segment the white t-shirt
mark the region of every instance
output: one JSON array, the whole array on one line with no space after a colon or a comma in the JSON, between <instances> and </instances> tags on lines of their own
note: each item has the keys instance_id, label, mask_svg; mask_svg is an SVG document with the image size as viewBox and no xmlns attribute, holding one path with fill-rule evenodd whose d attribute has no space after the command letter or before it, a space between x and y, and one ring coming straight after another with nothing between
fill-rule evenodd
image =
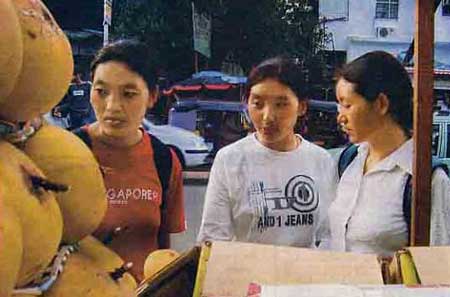
<instances>
[{"instance_id":1,"label":"white t-shirt","mask_svg":"<svg viewBox=\"0 0 450 297\"><path fill-rule=\"evenodd\" d=\"M375 253L381 255L388 256L407 245L408 241L407 225L403 213L403 203L404 191L407 180L408 174L412 174L412 167L413 145L412 140L408 140L399 148L377 164L373 169L363 175L363 168L368 152L368 146L366 142L359 146L357 155L344 172L340 180L337 191L337 196L329 210L331 233L331 248L335 250L368 253ZM450 244L450 181L442 168L434 172L432 180L431 242L432 245Z\"/></svg>"},{"instance_id":2,"label":"white t-shirt","mask_svg":"<svg viewBox=\"0 0 450 297\"><path fill-rule=\"evenodd\" d=\"M262 145L256 138L255 133L220 150L216 156L211 172L206 193L203 215L198 241L213 240L229 240L301 247L312 247L318 240L326 241L325 235L321 234L323 224L327 217L327 210L334 196L337 182L337 171L332 158L327 151L303 139L297 148L288 152L274 151Z\"/></svg>"}]
</instances>

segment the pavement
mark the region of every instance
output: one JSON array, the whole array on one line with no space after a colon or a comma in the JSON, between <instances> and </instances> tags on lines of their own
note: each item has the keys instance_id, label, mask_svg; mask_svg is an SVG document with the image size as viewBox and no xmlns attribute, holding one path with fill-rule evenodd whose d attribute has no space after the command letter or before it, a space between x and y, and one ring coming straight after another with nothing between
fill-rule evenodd
<instances>
[{"instance_id":1,"label":"pavement","mask_svg":"<svg viewBox=\"0 0 450 297\"><path fill-rule=\"evenodd\" d=\"M209 172L183 172L184 180L184 201L185 207L186 231L179 234L171 234L171 247L179 252L183 252L188 250L194 246L196 242L196 238L200 227L203 210L205 192L206 192L207 179L209 175Z\"/></svg>"},{"instance_id":2,"label":"pavement","mask_svg":"<svg viewBox=\"0 0 450 297\"><path fill-rule=\"evenodd\" d=\"M192 184L193 183L207 184L207 182L209 178L209 171L183 171L183 177L184 183Z\"/></svg>"}]
</instances>

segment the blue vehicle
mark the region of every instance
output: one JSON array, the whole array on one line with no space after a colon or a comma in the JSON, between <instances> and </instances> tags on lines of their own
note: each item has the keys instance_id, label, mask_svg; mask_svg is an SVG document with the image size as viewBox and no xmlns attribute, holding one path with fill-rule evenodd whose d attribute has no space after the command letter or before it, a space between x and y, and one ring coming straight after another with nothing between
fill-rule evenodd
<instances>
[{"instance_id":1,"label":"blue vehicle","mask_svg":"<svg viewBox=\"0 0 450 297\"><path fill-rule=\"evenodd\" d=\"M204 137L205 141L211 146L213 155L222 147L239 139L246 136L250 127L246 104L241 102L212 99L207 100L195 98L191 98L178 101L173 105L169 112L168 119L168 124L196 132L200 135Z\"/></svg>"}]
</instances>

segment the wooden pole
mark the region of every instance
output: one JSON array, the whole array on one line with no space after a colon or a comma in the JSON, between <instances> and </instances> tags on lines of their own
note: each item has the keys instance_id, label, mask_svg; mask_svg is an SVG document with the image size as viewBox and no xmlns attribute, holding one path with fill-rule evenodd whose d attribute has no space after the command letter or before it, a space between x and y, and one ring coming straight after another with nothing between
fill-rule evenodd
<instances>
[{"instance_id":1,"label":"wooden pole","mask_svg":"<svg viewBox=\"0 0 450 297\"><path fill-rule=\"evenodd\" d=\"M416 15L414 69L414 137L413 180L413 191L410 241L412 246L429 246L430 238L429 234L430 226L431 194L431 142L432 120L433 92L433 86L434 80L433 76L434 36L434 1L426 0L416 0Z\"/></svg>"}]
</instances>

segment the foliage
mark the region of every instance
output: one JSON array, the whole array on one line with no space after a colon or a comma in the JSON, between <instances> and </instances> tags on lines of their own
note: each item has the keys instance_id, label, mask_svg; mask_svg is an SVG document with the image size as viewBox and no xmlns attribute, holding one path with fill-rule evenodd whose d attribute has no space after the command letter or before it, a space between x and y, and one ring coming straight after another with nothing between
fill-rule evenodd
<instances>
[{"instance_id":1,"label":"foliage","mask_svg":"<svg viewBox=\"0 0 450 297\"><path fill-rule=\"evenodd\" d=\"M320 79L323 60L320 52L325 34L324 30L320 27L317 15L317 0L197 0L194 5L202 11L209 13L212 17L212 56L208 63L209 67L219 69L226 57L232 56L236 63L240 64L246 72L254 65L265 58L277 55L285 55L296 58L306 66L312 79ZM174 0L114 0L112 33L115 38L126 37L135 37L154 45L158 50L156 57L161 65L172 74L172 78L178 79L186 77L193 72L194 58L192 36L192 14L190 1ZM201 66L205 65L206 58L202 58Z\"/></svg>"}]
</instances>

